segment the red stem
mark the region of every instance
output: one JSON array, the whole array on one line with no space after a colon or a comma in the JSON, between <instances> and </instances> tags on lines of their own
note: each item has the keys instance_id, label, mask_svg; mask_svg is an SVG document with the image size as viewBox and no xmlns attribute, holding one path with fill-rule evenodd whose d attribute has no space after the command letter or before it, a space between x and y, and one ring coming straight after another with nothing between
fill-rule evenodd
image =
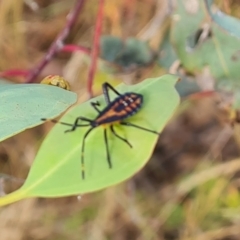
<instances>
[{"instance_id":1,"label":"red stem","mask_svg":"<svg viewBox=\"0 0 240 240\"><path fill-rule=\"evenodd\" d=\"M67 21L65 26L64 28L59 34L55 40L50 47L47 53L42 60L31 72L28 77L26 81L28 83L32 83L39 74L54 56L57 53L63 48L65 39L66 39L71 29L76 21L85 1L86 0L77 0L76 4L70 12L67 17Z\"/></svg>"},{"instance_id":2,"label":"red stem","mask_svg":"<svg viewBox=\"0 0 240 240\"><path fill-rule=\"evenodd\" d=\"M88 55L90 55L91 51L90 49L82 46L72 44L68 44L64 46L61 50L61 51L66 52L75 52L79 51Z\"/></svg>"},{"instance_id":3,"label":"red stem","mask_svg":"<svg viewBox=\"0 0 240 240\"><path fill-rule=\"evenodd\" d=\"M93 93L92 88L94 77L96 71L98 54L99 54L99 45L102 27L103 14L104 0L99 0L99 6L97 15L95 31L94 32L94 36L93 45L91 53L91 64L89 70L87 84L87 90L89 95L89 99L93 97Z\"/></svg>"},{"instance_id":4,"label":"red stem","mask_svg":"<svg viewBox=\"0 0 240 240\"><path fill-rule=\"evenodd\" d=\"M29 70L15 69L11 69L9 70L5 70L7 71L0 72L0 77L14 77L19 76L24 77L26 78L29 74Z\"/></svg>"},{"instance_id":5,"label":"red stem","mask_svg":"<svg viewBox=\"0 0 240 240\"><path fill-rule=\"evenodd\" d=\"M212 96L217 93L215 92L217 91L211 90L205 90L207 91L202 91L194 93L189 95L188 98L193 100L195 99L199 99Z\"/></svg>"}]
</instances>

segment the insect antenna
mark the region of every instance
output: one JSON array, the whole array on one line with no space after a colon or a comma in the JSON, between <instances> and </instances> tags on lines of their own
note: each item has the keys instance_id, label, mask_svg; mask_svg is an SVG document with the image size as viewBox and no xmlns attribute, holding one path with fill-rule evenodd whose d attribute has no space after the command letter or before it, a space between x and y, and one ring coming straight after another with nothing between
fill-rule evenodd
<instances>
[{"instance_id":1,"label":"insect antenna","mask_svg":"<svg viewBox=\"0 0 240 240\"><path fill-rule=\"evenodd\" d=\"M59 123L63 125L72 126L73 124L62 122L58 121L54 119L49 119L43 118L40 120L44 121L48 121L49 120L54 123Z\"/></svg>"},{"instance_id":2,"label":"insect antenna","mask_svg":"<svg viewBox=\"0 0 240 240\"><path fill-rule=\"evenodd\" d=\"M149 132L159 135L161 134L156 131L142 127L138 125L132 124L134 123L126 122L120 122L121 125L127 126L131 126L145 131Z\"/></svg>"},{"instance_id":3,"label":"insect antenna","mask_svg":"<svg viewBox=\"0 0 240 240\"><path fill-rule=\"evenodd\" d=\"M74 129L74 131L76 127L89 126L90 126L90 123L84 124L73 124L59 121L54 119L49 119L44 118L40 119L43 121L47 121L49 120L54 123L59 123L63 125L74 127L75 127ZM70 130L67 130L64 132L73 131L71 128Z\"/></svg>"}]
</instances>

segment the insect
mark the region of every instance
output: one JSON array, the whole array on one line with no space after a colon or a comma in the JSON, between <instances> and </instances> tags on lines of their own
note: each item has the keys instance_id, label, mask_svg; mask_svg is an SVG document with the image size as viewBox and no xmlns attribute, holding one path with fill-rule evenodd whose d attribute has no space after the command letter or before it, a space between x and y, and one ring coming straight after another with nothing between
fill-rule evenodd
<instances>
[{"instance_id":1,"label":"insect","mask_svg":"<svg viewBox=\"0 0 240 240\"><path fill-rule=\"evenodd\" d=\"M70 86L68 82L69 81L66 81L63 77L56 75L50 75L46 77L39 83L44 84L46 84L55 86L68 90L70 90Z\"/></svg>"},{"instance_id":2,"label":"insect","mask_svg":"<svg viewBox=\"0 0 240 240\"><path fill-rule=\"evenodd\" d=\"M55 123L59 123L68 126L72 127L64 132L70 132L74 131L79 127L90 127L86 132L83 137L81 152L82 179L86 178L85 177L84 161L85 141L90 132L99 126L103 126L104 140L106 148L106 153L108 165L111 170L112 165L107 136L107 127L109 127L113 135L127 144L131 149L133 145L125 138L121 136L115 131L114 126L117 123L125 126L129 126L133 127L152 133L159 135L159 133L157 132L132 123L124 120L135 114L141 109L143 102L143 95L133 92L128 92L121 94L107 82L102 85L103 93L107 105L104 109L100 110L100 102L91 102L92 107L96 110L98 114L95 119L91 119L84 117L77 117L73 124L59 121L55 120L50 120ZM110 99L109 90L112 90L117 96L112 102ZM42 119L44 121L48 119ZM80 123L84 121L86 123Z\"/></svg>"}]
</instances>

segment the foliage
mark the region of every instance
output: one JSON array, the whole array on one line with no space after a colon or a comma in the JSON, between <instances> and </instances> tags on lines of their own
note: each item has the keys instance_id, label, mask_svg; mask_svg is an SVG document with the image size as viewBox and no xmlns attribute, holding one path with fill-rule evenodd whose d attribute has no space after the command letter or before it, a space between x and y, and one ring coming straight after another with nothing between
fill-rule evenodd
<instances>
[{"instance_id":1,"label":"foliage","mask_svg":"<svg viewBox=\"0 0 240 240\"><path fill-rule=\"evenodd\" d=\"M64 90L60 88L38 84L0 84L0 94L2 98L0 108L1 115L0 122L1 127L0 132L0 141L1 141L29 128L39 125L43 123L42 119L41 121L42 116L46 116L48 118L52 118L56 117L63 112L69 107L77 100L77 96L75 93Z\"/></svg>"},{"instance_id":2,"label":"foliage","mask_svg":"<svg viewBox=\"0 0 240 240\"><path fill-rule=\"evenodd\" d=\"M126 144L115 139L111 136L110 146L113 165L113 169L108 169L106 162L106 156L102 130L99 128L92 132L86 142L86 151L85 155L86 163L86 179L81 179L80 152L83 137L86 131L81 128L67 134L63 132L68 128L60 124L56 124L54 128L44 141L37 155L28 177L23 186L17 191L0 199L0 205L23 198L34 196L48 197L63 196L78 194L99 190L120 182L130 177L145 165L150 156L154 146L158 137L156 134L147 133L138 129L128 127L124 128L117 127L116 130L120 134L127 137L133 146L132 150ZM143 109L134 117L130 117L129 121L140 126L148 126L147 128L161 132L164 126L171 116L179 101L178 96L174 88L177 78L171 75L167 75L160 78L149 79L139 84L131 86L126 86L122 85L118 87L120 92L137 92L143 95L144 99ZM91 117L95 114L88 101L74 108L60 120L69 123L74 122L79 113L85 117ZM98 101L103 105L104 97L102 96L89 101Z\"/></svg>"},{"instance_id":3,"label":"foliage","mask_svg":"<svg viewBox=\"0 0 240 240\"><path fill-rule=\"evenodd\" d=\"M146 99L154 92L166 101L158 100L150 107L146 104L137 115L129 120L163 132L156 145L156 136L140 130L120 126L116 126L117 131L137 147L131 149L108 132L113 168L108 168L102 128L95 128L87 139L85 151L86 179L82 181L80 161L82 138L87 128L79 128L73 133L63 133L69 127L57 124L45 139L36 157L36 150L42 137L53 123L47 123L34 129L22 130L41 124L40 118L54 118L76 101L76 94L55 89L53 94L50 86L26 86L39 94L25 93L26 99L9 89L11 98L4 96L5 102L0 107L9 124L2 121L0 132L5 132L0 147L0 196L13 191L0 199L2 205L29 197L42 196L50 197L63 196L104 189L93 193L64 198L28 199L0 209L0 219L1 239L29 239L99 239L151 239L208 240L239 239L239 213L240 209L239 178L240 161L239 156L240 137L239 120L240 97L239 88L239 3L235 1L203 0L177 0L173 6L173 1L137 1L99 0L104 8L102 21L96 22L98 4L92 0L86 1L81 11L77 12L75 6L83 0L55 1L3 1L0 5L1 56L0 63L0 77L12 82L26 83L26 78L37 82L48 74L67 75L73 91L77 93L79 104L62 117L63 121L73 123L76 117L83 115L94 119L97 114L86 100L91 87L95 95L100 94L102 83L108 81L115 87L117 83L124 82L131 86L122 85L118 91L141 91L138 87L146 84L145 80L171 72L182 79L174 85L180 96L185 100L166 127L167 116L163 122L165 109L171 115L176 95L173 85L175 77L165 75L161 79L172 79L168 86L173 95L167 94L164 84L159 88L144 88L143 92ZM19 101L26 118L13 117ZM96 58L99 44L101 49L98 70L94 77ZM61 102L62 98L65 103L55 113L53 102ZM27 176L30 166L32 166L27 180L19 190L15 191ZM102 41L93 40L93 35L102 35ZM102 96L100 96L101 108L106 106ZM36 112L38 101L42 112ZM94 71L88 72L89 62ZM43 88L47 89L48 95L43 94ZM22 88L14 83L14 88ZM142 85L133 85L141 81ZM154 109L162 109L159 113Z\"/></svg>"}]
</instances>

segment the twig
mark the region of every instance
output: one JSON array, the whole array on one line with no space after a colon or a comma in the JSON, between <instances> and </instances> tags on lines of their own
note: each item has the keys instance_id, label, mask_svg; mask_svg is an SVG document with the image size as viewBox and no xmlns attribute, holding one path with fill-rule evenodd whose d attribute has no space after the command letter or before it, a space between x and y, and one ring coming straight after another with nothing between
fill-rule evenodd
<instances>
[{"instance_id":1,"label":"twig","mask_svg":"<svg viewBox=\"0 0 240 240\"><path fill-rule=\"evenodd\" d=\"M15 69L11 69L1 72L0 73L0 77L14 77L19 76L24 77L26 78L29 74L29 70Z\"/></svg>"},{"instance_id":2,"label":"twig","mask_svg":"<svg viewBox=\"0 0 240 240\"><path fill-rule=\"evenodd\" d=\"M1 72L0 73L0 77L24 77L26 79L31 73L31 71L26 69L11 69ZM71 52L69 53L81 52L87 55L90 55L91 51L90 49L85 47L73 44L67 44L66 46L65 44L61 50L63 52Z\"/></svg>"},{"instance_id":3,"label":"twig","mask_svg":"<svg viewBox=\"0 0 240 240\"><path fill-rule=\"evenodd\" d=\"M46 66L56 53L57 53L63 48L65 39L66 39L71 29L76 21L85 1L86 0L77 0L76 4L70 12L67 17L67 21L65 26L64 28L59 34L55 40L52 44L47 53L42 60L31 72L28 77L26 81L28 83L32 83L39 74L43 69Z\"/></svg>"},{"instance_id":4,"label":"twig","mask_svg":"<svg viewBox=\"0 0 240 240\"><path fill-rule=\"evenodd\" d=\"M61 50L61 51L66 52L75 52L79 51L88 55L90 55L91 51L90 49L85 47L73 44L68 44L64 46Z\"/></svg>"},{"instance_id":5,"label":"twig","mask_svg":"<svg viewBox=\"0 0 240 240\"><path fill-rule=\"evenodd\" d=\"M92 88L94 77L97 65L97 59L99 51L99 42L101 34L102 25L103 13L104 0L99 0L99 6L97 16L96 25L94 33L94 38L93 45L91 53L91 64L89 70L87 84L87 89L89 97L90 98L94 97L93 96L93 93Z\"/></svg>"}]
</instances>

